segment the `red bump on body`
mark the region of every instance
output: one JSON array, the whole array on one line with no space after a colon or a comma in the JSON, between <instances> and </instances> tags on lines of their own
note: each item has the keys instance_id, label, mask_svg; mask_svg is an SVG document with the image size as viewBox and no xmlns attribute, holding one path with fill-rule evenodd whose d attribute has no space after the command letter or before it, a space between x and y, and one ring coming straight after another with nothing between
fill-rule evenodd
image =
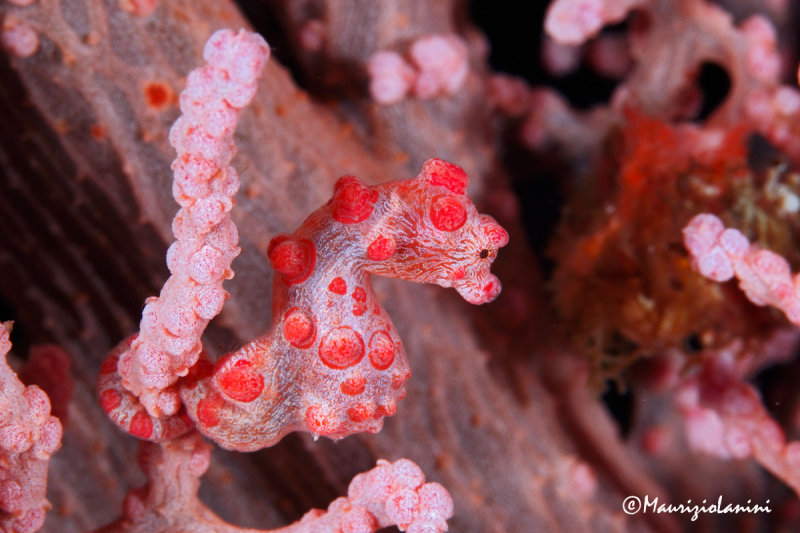
<instances>
[{"instance_id":1,"label":"red bump on body","mask_svg":"<svg viewBox=\"0 0 800 533\"><path fill-rule=\"evenodd\" d=\"M197 418L201 426L208 428L217 426L220 422L219 415L219 411L225 402L221 395L214 393L200 400L197 405Z\"/></svg>"},{"instance_id":2,"label":"red bump on body","mask_svg":"<svg viewBox=\"0 0 800 533\"><path fill-rule=\"evenodd\" d=\"M130 434L138 438L147 439L152 435L153 427L152 419L143 411L139 411L132 417L130 425Z\"/></svg>"},{"instance_id":3,"label":"red bump on body","mask_svg":"<svg viewBox=\"0 0 800 533\"><path fill-rule=\"evenodd\" d=\"M285 313L283 324L283 337L292 345L299 348L307 348L312 345L316 337L316 330L313 318L301 309L294 307Z\"/></svg>"},{"instance_id":4,"label":"red bump on body","mask_svg":"<svg viewBox=\"0 0 800 533\"><path fill-rule=\"evenodd\" d=\"M332 368L341 369L351 366L357 363L362 359L365 349L363 340L360 334L356 332L349 326L342 326L332 329L327 333L320 343L319 350L319 354L324 364Z\"/></svg>"},{"instance_id":5,"label":"red bump on body","mask_svg":"<svg viewBox=\"0 0 800 533\"><path fill-rule=\"evenodd\" d=\"M332 215L335 221L346 224L358 223L367 219L372 213L375 202L378 196L377 192L371 190L353 176L346 176L339 179L334 187L334 195L332 199Z\"/></svg>"},{"instance_id":6,"label":"red bump on body","mask_svg":"<svg viewBox=\"0 0 800 533\"><path fill-rule=\"evenodd\" d=\"M337 294L342 295L346 294L347 290L347 285L343 278L339 277L335 277L331 282L328 287L330 291Z\"/></svg>"},{"instance_id":7,"label":"red bump on body","mask_svg":"<svg viewBox=\"0 0 800 533\"><path fill-rule=\"evenodd\" d=\"M315 404L307 408L304 419L305 424L312 433L320 435L324 435L333 433L335 429L336 419L331 412L321 405Z\"/></svg>"},{"instance_id":8,"label":"red bump on body","mask_svg":"<svg viewBox=\"0 0 800 533\"><path fill-rule=\"evenodd\" d=\"M354 316L360 316L364 314L367 309L366 298L366 294L365 290L361 287L357 287L353 292L352 296L354 300L353 308L352 313L353 311Z\"/></svg>"},{"instance_id":9,"label":"red bump on body","mask_svg":"<svg viewBox=\"0 0 800 533\"><path fill-rule=\"evenodd\" d=\"M465 223L467 219L466 209L461 198L450 195L440 195L433 199L429 212L430 219L434 227L442 231L454 231L462 227Z\"/></svg>"},{"instance_id":10,"label":"red bump on body","mask_svg":"<svg viewBox=\"0 0 800 533\"><path fill-rule=\"evenodd\" d=\"M374 412L374 407L370 405L364 404L356 404L356 405L347 409L347 414L349 419L354 422L362 422L372 417Z\"/></svg>"},{"instance_id":11,"label":"red bump on body","mask_svg":"<svg viewBox=\"0 0 800 533\"><path fill-rule=\"evenodd\" d=\"M500 291L499 283L495 280L491 280L484 286L482 290L486 296L489 300L494 299Z\"/></svg>"},{"instance_id":12,"label":"red bump on body","mask_svg":"<svg viewBox=\"0 0 800 533\"><path fill-rule=\"evenodd\" d=\"M116 372L118 364L119 358L116 356L108 356L104 361L101 366L99 370L99 374L103 375L111 373Z\"/></svg>"},{"instance_id":13,"label":"red bump on body","mask_svg":"<svg viewBox=\"0 0 800 533\"><path fill-rule=\"evenodd\" d=\"M431 185L444 187L456 194L465 195L468 184L468 177L465 171L457 165L440 159L431 159L424 162L421 173Z\"/></svg>"},{"instance_id":14,"label":"red bump on body","mask_svg":"<svg viewBox=\"0 0 800 533\"><path fill-rule=\"evenodd\" d=\"M375 411L374 417L377 419L383 416L394 416L397 411L397 407L396 403L392 402L387 402L387 404L378 406Z\"/></svg>"},{"instance_id":15,"label":"red bump on body","mask_svg":"<svg viewBox=\"0 0 800 533\"><path fill-rule=\"evenodd\" d=\"M396 374L392 376L392 383L391 385L394 390L398 390L403 387L403 385L407 382L408 378L405 374Z\"/></svg>"},{"instance_id":16,"label":"red bump on body","mask_svg":"<svg viewBox=\"0 0 800 533\"><path fill-rule=\"evenodd\" d=\"M101 406L106 414L110 413L114 409L115 409L121 404L122 398L121 394L116 390L111 389L107 389L102 392L100 396L100 402Z\"/></svg>"},{"instance_id":17,"label":"red bump on body","mask_svg":"<svg viewBox=\"0 0 800 533\"><path fill-rule=\"evenodd\" d=\"M264 377L254 371L252 363L245 359L240 359L232 365L223 365L222 372L218 371L216 377L216 382L220 390L231 399L243 402L250 402L255 400L262 393L264 386Z\"/></svg>"},{"instance_id":18,"label":"red bump on body","mask_svg":"<svg viewBox=\"0 0 800 533\"><path fill-rule=\"evenodd\" d=\"M390 236L379 236L367 247L367 256L369 260L379 261L387 259L393 255L396 249L396 241Z\"/></svg>"},{"instance_id":19,"label":"red bump on body","mask_svg":"<svg viewBox=\"0 0 800 533\"><path fill-rule=\"evenodd\" d=\"M369 358L373 367L379 370L385 370L393 363L395 356L395 347L393 342L388 333L384 331L377 331L371 337L369 343Z\"/></svg>"},{"instance_id":20,"label":"red bump on body","mask_svg":"<svg viewBox=\"0 0 800 533\"><path fill-rule=\"evenodd\" d=\"M341 383L340 388L344 394L353 396L358 395L364 392L366 383L365 379L361 376L355 376L349 378Z\"/></svg>"},{"instance_id":21,"label":"red bump on body","mask_svg":"<svg viewBox=\"0 0 800 533\"><path fill-rule=\"evenodd\" d=\"M493 245L498 248L505 246L509 240L509 236L505 229L498 224L490 217L484 215L481 218L485 220L483 228L485 233L489 238Z\"/></svg>"},{"instance_id":22,"label":"red bump on body","mask_svg":"<svg viewBox=\"0 0 800 533\"><path fill-rule=\"evenodd\" d=\"M399 389L411 378L412 374L410 369L407 369L404 374L395 374L392 379L392 386L395 390Z\"/></svg>"},{"instance_id":23,"label":"red bump on body","mask_svg":"<svg viewBox=\"0 0 800 533\"><path fill-rule=\"evenodd\" d=\"M274 269L281 275L281 279L288 285L299 283L306 280L310 276L314 269L316 258L316 253L313 243L306 239L295 240L284 236L274 237L268 248L268 257Z\"/></svg>"}]
</instances>

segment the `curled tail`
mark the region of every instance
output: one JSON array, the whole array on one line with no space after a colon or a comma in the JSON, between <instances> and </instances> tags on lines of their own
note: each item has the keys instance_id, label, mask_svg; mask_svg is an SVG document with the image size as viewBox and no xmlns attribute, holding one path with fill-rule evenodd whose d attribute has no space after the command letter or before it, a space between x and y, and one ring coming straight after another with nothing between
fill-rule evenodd
<instances>
[{"instance_id":1,"label":"curled tail","mask_svg":"<svg viewBox=\"0 0 800 533\"><path fill-rule=\"evenodd\" d=\"M111 351L101 366L98 377L97 386L97 392L100 403L103 409L112 421L123 430L135 437L146 440L158 442L172 439L185 433L194 428L194 423L187 415L185 409L181 408L175 415L159 418L151 416L140 402L138 398L123 386L121 377L117 369L120 356L130 349L131 343L135 337L130 337L119 344Z\"/></svg>"}]
</instances>

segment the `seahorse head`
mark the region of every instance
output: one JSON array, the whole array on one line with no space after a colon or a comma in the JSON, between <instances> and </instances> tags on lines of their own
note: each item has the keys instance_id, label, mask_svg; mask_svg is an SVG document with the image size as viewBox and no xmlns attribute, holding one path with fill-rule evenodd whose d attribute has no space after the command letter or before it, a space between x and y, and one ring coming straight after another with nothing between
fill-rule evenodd
<instances>
[{"instance_id":1,"label":"seahorse head","mask_svg":"<svg viewBox=\"0 0 800 533\"><path fill-rule=\"evenodd\" d=\"M508 243L508 234L491 216L480 214L466 193L468 182L467 174L458 166L439 159L430 159L423 164L420 174L414 179L396 182L387 198L388 207L385 223L376 225L368 236L367 259L375 262L366 266L369 271L383 275L455 288L469 303L478 304L489 302L499 294L501 286L497 277L489 272L499 249Z\"/></svg>"}]
</instances>

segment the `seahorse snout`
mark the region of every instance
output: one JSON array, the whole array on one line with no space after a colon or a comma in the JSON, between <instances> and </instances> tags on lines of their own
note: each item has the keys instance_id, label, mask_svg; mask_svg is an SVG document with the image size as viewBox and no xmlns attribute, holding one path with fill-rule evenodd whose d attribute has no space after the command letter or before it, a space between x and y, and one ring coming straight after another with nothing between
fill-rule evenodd
<instances>
[{"instance_id":1,"label":"seahorse snout","mask_svg":"<svg viewBox=\"0 0 800 533\"><path fill-rule=\"evenodd\" d=\"M479 305L493 301L500 293L502 287L498 277L488 272L484 274L462 280L455 283L454 287L461 296L468 302L472 304Z\"/></svg>"}]
</instances>

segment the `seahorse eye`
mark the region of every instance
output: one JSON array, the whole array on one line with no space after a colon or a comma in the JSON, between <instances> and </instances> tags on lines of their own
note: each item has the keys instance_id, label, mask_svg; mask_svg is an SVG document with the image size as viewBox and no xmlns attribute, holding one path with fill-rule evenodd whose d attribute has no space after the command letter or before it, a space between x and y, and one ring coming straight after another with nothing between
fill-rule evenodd
<instances>
[{"instance_id":1,"label":"seahorse eye","mask_svg":"<svg viewBox=\"0 0 800 533\"><path fill-rule=\"evenodd\" d=\"M482 259L486 259L489 255L489 251L486 249L482 249L479 254L480 258Z\"/></svg>"}]
</instances>

